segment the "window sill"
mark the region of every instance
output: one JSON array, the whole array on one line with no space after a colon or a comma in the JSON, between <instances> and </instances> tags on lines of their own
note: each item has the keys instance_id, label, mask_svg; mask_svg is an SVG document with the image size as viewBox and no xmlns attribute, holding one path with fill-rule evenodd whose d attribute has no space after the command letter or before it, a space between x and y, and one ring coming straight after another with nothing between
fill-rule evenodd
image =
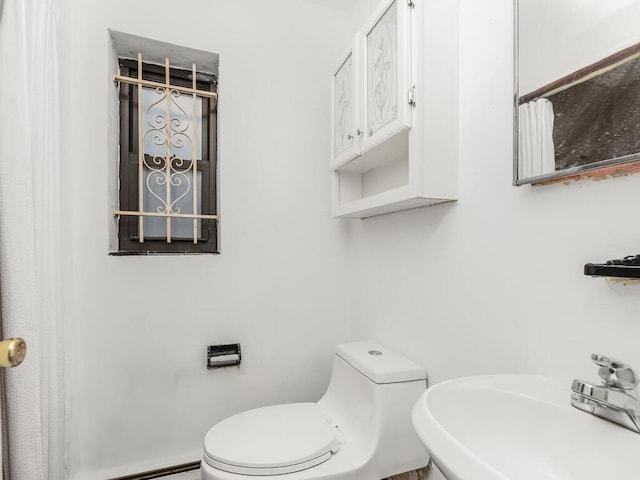
<instances>
[{"instance_id":1,"label":"window sill","mask_svg":"<svg viewBox=\"0 0 640 480\"><path fill-rule=\"evenodd\" d=\"M179 251L170 252L162 251L157 251L149 250L147 251L117 251L109 252L109 256L165 256L206 255L219 255L221 251L207 252Z\"/></svg>"}]
</instances>

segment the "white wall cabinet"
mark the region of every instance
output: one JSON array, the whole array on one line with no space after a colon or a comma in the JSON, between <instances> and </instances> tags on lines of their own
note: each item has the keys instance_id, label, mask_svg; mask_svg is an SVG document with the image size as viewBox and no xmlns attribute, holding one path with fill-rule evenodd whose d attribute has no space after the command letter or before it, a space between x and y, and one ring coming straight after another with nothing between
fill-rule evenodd
<instances>
[{"instance_id":1,"label":"white wall cabinet","mask_svg":"<svg viewBox=\"0 0 640 480\"><path fill-rule=\"evenodd\" d=\"M333 216L362 218L417 207L452 201L457 199L458 90L458 2L447 0L383 0L356 36L334 73L332 95L333 146L330 164L333 174Z\"/></svg>"},{"instance_id":2,"label":"white wall cabinet","mask_svg":"<svg viewBox=\"0 0 640 480\"><path fill-rule=\"evenodd\" d=\"M408 102L408 96L412 88L410 53L411 9L403 0L387 0L378 7L365 27L355 37L333 76L333 158L331 164L332 169L359 170L361 162L354 160L396 135L411 128L411 107ZM368 168L372 160L364 159Z\"/></svg>"}]
</instances>

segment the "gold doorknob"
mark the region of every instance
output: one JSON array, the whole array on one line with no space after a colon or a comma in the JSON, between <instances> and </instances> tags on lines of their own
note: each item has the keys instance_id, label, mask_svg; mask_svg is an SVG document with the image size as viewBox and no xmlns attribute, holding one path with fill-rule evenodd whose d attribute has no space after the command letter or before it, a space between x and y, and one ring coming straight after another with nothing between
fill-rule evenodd
<instances>
[{"instance_id":1,"label":"gold doorknob","mask_svg":"<svg viewBox=\"0 0 640 480\"><path fill-rule=\"evenodd\" d=\"M22 363L26 355L27 351L26 342L20 338L13 338L0 341L0 367L15 367Z\"/></svg>"}]
</instances>

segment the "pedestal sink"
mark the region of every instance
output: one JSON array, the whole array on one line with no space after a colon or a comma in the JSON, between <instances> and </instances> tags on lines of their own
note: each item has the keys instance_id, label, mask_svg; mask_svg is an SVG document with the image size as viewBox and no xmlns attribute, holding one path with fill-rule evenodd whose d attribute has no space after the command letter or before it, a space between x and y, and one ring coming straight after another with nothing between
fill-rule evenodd
<instances>
[{"instance_id":1,"label":"pedestal sink","mask_svg":"<svg viewBox=\"0 0 640 480\"><path fill-rule=\"evenodd\" d=\"M571 380L535 375L496 375L464 378L444 382L427 389L413 409L413 422L418 435L437 466L449 480L623 480L640 478L640 434L576 409L570 405Z\"/></svg>"}]
</instances>

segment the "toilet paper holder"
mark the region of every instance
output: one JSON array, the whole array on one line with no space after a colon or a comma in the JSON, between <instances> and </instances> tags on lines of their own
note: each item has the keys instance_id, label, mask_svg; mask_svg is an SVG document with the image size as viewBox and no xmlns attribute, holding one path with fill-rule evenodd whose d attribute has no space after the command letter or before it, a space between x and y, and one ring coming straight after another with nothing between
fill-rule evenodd
<instances>
[{"instance_id":1,"label":"toilet paper holder","mask_svg":"<svg viewBox=\"0 0 640 480\"><path fill-rule=\"evenodd\" d=\"M241 347L239 343L235 344L213 345L207 347L207 368L212 369L240 365L241 361Z\"/></svg>"}]
</instances>

